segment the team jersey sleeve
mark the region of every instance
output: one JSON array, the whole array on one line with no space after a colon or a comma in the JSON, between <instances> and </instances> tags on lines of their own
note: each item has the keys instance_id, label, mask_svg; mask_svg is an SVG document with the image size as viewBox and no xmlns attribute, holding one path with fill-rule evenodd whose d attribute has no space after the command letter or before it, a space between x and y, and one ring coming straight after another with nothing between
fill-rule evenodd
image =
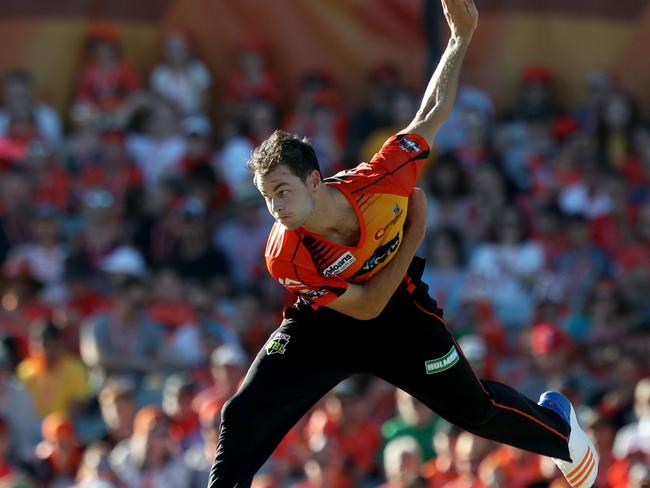
<instances>
[{"instance_id":1,"label":"team jersey sleeve","mask_svg":"<svg viewBox=\"0 0 650 488\"><path fill-rule=\"evenodd\" d=\"M379 167L391 175L393 181L409 193L415 185L419 172L424 164L430 153L429 147L425 139L418 134L408 133L410 134L398 134L391 137L387 140L379 151L370 162L370 166Z\"/></svg>"},{"instance_id":2,"label":"team jersey sleeve","mask_svg":"<svg viewBox=\"0 0 650 488\"><path fill-rule=\"evenodd\" d=\"M324 306L329 304L345 292L350 283L335 277L325 277L320 275L314 270L291 262L280 260L273 260L268 263L269 273L282 285L289 291L298 297L316 306Z\"/></svg>"}]
</instances>

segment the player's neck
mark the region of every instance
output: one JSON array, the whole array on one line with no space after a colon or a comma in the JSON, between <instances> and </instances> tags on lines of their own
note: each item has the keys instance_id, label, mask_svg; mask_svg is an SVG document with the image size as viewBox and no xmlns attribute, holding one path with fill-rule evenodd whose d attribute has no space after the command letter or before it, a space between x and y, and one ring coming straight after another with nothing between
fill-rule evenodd
<instances>
[{"instance_id":1,"label":"player's neck","mask_svg":"<svg viewBox=\"0 0 650 488\"><path fill-rule=\"evenodd\" d=\"M315 198L315 208L303 226L306 230L317 235L326 236L341 229L341 224L348 215L352 208L347 200L338 190L324 186L324 191L318 193Z\"/></svg>"}]
</instances>

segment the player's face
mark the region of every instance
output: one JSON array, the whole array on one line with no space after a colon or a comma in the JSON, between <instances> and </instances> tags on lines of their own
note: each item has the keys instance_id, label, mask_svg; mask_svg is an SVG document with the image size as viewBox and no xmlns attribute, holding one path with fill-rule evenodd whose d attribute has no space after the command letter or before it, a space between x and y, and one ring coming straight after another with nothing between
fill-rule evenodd
<instances>
[{"instance_id":1,"label":"player's face","mask_svg":"<svg viewBox=\"0 0 650 488\"><path fill-rule=\"evenodd\" d=\"M292 172L289 167L281 165L266 175L256 177L256 186L265 199L269 211L276 220L290 230L295 229L305 224L315 207L313 192L310 188L309 181L313 178L313 174L307 177L306 182Z\"/></svg>"}]
</instances>

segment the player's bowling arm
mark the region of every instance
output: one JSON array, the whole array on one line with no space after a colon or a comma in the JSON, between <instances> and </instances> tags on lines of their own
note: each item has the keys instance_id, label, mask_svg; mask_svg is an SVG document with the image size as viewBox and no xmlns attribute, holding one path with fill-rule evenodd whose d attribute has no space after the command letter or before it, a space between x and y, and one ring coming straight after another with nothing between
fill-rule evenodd
<instances>
[{"instance_id":1,"label":"player's bowling arm","mask_svg":"<svg viewBox=\"0 0 650 488\"><path fill-rule=\"evenodd\" d=\"M478 13L473 0L442 0L443 10L451 31L451 36L447 46L426 88L420 107L412 121L401 133L416 133L422 136L432 147L436 131L446 119L451 111L455 100L463 61L478 20Z\"/></svg>"},{"instance_id":2,"label":"player's bowling arm","mask_svg":"<svg viewBox=\"0 0 650 488\"><path fill-rule=\"evenodd\" d=\"M402 243L391 261L367 282L361 285L350 284L344 293L326 306L339 312L360 320L367 320L377 317L383 310L401 283L418 248L425 235L426 229L426 198L424 192L418 188L414 188L409 200L407 219L404 230Z\"/></svg>"}]
</instances>

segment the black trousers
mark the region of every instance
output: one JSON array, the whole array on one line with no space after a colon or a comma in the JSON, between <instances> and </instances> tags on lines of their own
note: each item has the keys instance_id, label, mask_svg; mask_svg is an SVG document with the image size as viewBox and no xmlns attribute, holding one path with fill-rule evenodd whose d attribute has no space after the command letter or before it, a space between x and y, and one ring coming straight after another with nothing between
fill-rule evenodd
<instances>
[{"instance_id":1,"label":"black trousers","mask_svg":"<svg viewBox=\"0 0 650 488\"><path fill-rule=\"evenodd\" d=\"M409 393L447 420L477 435L544 455L570 460L567 443L569 427L555 412L540 406L504 384L478 379L441 317L442 312L428 295L428 287L419 281L425 261L415 258L405 280L380 316L372 320L359 321L326 308L315 311L307 306L296 305L287 309L283 322L254 360L240 389L223 409L219 445L211 471L209 488L241 488L250 486L253 476L271 454L287 432L318 400L341 381L355 373L372 374Z\"/></svg>"}]
</instances>

